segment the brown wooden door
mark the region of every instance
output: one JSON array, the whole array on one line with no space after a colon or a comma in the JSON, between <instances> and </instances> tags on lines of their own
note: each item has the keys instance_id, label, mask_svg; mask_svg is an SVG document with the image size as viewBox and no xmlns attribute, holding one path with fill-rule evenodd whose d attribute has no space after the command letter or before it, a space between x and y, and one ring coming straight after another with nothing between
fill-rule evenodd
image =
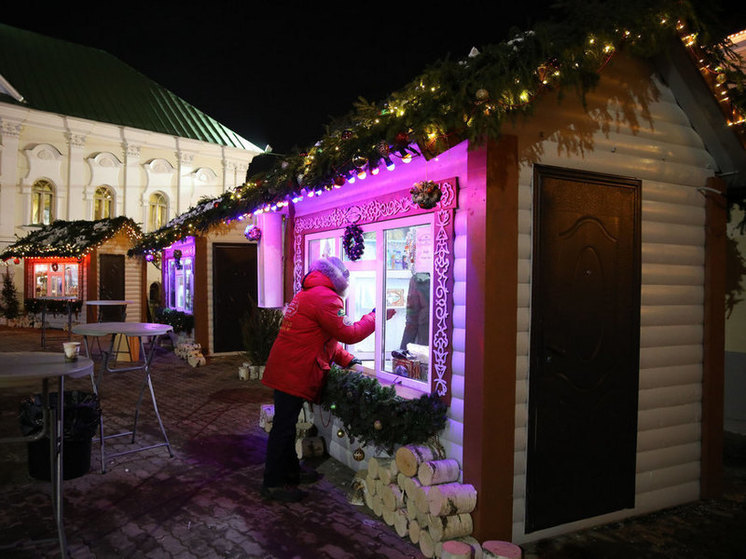
<instances>
[{"instance_id":1,"label":"brown wooden door","mask_svg":"<svg viewBox=\"0 0 746 559\"><path fill-rule=\"evenodd\" d=\"M535 221L529 397L526 528L529 532L634 506L639 355L640 261L640 181L537 166L535 173Z\"/></svg>"},{"instance_id":2,"label":"brown wooden door","mask_svg":"<svg viewBox=\"0 0 746 559\"><path fill-rule=\"evenodd\" d=\"M213 318L214 352L244 351L241 325L241 321L249 310L249 296L257 301L257 244L213 244L213 292L214 314Z\"/></svg>"},{"instance_id":3,"label":"brown wooden door","mask_svg":"<svg viewBox=\"0 0 746 559\"><path fill-rule=\"evenodd\" d=\"M99 257L99 298L102 300L125 300L125 256L114 254L101 254ZM124 318L123 308L119 306L98 306L99 321L122 321Z\"/></svg>"}]
</instances>

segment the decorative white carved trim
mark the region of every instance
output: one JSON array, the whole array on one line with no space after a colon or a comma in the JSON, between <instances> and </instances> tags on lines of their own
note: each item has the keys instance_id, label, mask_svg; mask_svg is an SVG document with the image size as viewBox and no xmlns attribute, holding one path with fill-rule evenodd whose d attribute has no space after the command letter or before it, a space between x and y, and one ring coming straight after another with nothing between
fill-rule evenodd
<instances>
[{"instance_id":1,"label":"decorative white carved trim","mask_svg":"<svg viewBox=\"0 0 746 559\"><path fill-rule=\"evenodd\" d=\"M150 174L164 174L171 175L175 174L176 170L172 164L165 159L157 158L150 161L143 165L146 171Z\"/></svg>"},{"instance_id":2,"label":"decorative white carved trim","mask_svg":"<svg viewBox=\"0 0 746 559\"><path fill-rule=\"evenodd\" d=\"M50 144L41 143L43 144L37 144L31 148L23 150L28 162L28 174L23 178L22 183L25 186L30 187L37 179L46 178L56 185L61 185L65 184L62 174L63 155L57 148Z\"/></svg>"},{"instance_id":3,"label":"decorative white carved trim","mask_svg":"<svg viewBox=\"0 0 746 559\"><path fill-rule=\"evenodd\" d=\"M124 142L122 146L125 156L128 160L131 159L139 159L141 155L141 147L142 146Z\"/></svg>"},{"instance_id":4,"label":"decorative white carved trim","mask_svg":"<svg viewBox=\"0 0 746 559\"><path fill-rule=\"evenodd\" d=\"M15 122L10 122L6 120L2 120L2 135L5 136L15 138L19 138L21 134L23 127L21 123Z\"/></svg>"},{"instance_id":5,"label":"decorative white carved trim","mask_svg":"<svg viewBox=\"0 0 746 559\"><path fill-rule=\"evenodd\" d=\"M87 136L83 134L76 133L66 132L65 137L68 143L71 148L81 148L85 147Z\"/></svg>"},{"instance_id":6,"label":"decorative white carved trim","mask_svg":"<svg viewBox=\"0 0 746 559\"><path fill-rule=\"evenodd\" d=\"M194 162L195 155L194 153L184 152L180 151L175 153L176 156L180 164L185 165L190 165Z\"/></svg>"},{"instance_id":7,"label":"decorative white carved trim","mask_svg":"<svg viewBox=\"0 0 746 559\"><path fill-rule=\"evenodd\" d=\"M86 159L92 168L96 167L105 168L121 168L123 164L115 155L109 152L100 152Z\"/></svg>"},{"instance_id":8,"label":"decorative white carved trim","mask_svg":"<svg viewBox=\"0 0 746 559\"><path fill-rule=\"evenodd\" d=\"M195 170L191 173L195 181L203 183L213 183L217 180L218 176L211 168L202 167Z\"/></svg>"}]
</instances>

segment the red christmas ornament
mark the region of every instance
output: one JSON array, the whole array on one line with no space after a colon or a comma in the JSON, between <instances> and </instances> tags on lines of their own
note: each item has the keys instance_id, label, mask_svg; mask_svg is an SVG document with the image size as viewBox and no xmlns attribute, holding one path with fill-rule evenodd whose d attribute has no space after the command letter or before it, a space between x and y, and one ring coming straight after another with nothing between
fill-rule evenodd
<instances>
[{"instance_id":1,"label":"red christmas ornament","mask_svg":"<svg viewBox=\"0 0 746 559\"><path fill-rule=\"evenodd\" d=\"M409 143L409 135L404 132L400 132L396 134L395 139L395 143L398 145L404 145Z\"/></svg>"},{"instance_id":2,"label":"red christmas ornament","mask_svg":"<svg viewBox=\"0 0 746 559\"><path fill-rule=\"evenodd\" d=\"M337 186L343 186L345 182L345 178L341 175L337 175L334 179L334 184Z\"/></svg>"}]
</instances>

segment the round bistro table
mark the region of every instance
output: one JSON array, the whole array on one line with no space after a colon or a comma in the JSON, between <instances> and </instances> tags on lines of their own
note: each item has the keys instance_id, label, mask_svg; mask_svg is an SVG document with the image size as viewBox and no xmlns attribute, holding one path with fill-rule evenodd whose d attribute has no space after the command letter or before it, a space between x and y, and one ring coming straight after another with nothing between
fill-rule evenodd
<instances>
[{"instance_id":1,"label":"round bistro table","mask_svg":"<svg viewBox=\"0 0 746 559\"><path fill-rule=\"evenodd\" d=\"M27 437L3 438L0 442L17 442L38 440L49 434L50 444L50 470L52 486L52 499L60 549L62 557L68 557L67 542L64 528L63 513L64 391L65 377L77 378L89 375L93 381L93 362L90 358L79 356L76 361L67 362L63 352L56 353L48 352L4 352L0 354L3 364L0 368L0 388L24 386L41 381L42 387L43 426L41 432ZM49 380L58 379L58 394L55 409L51 410L49 394Z\"/></svg>"}]
</instances>

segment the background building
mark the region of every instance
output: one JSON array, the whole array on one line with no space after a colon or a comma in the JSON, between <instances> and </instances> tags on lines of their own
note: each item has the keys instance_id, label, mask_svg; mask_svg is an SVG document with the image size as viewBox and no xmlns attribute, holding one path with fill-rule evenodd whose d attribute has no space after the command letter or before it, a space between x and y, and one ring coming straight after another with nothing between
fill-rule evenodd
<instances>
[{"instance_id":1,"label":"background building","mask_svg":"<svg viewBox=\"0 0 746 559\"><path fill-rule=\"evenodd\" d=\"M166 89L105 52L0 24L0 252L19 238L55 220L92 220L126 215L140 225L144 232L154 231L204 197L213 197L244 182L250 160L262 150ZM160 281L160 273L150 265L149 281ZM20 291L23 274L13 274Z\"/></svg>"}]
</instances>

